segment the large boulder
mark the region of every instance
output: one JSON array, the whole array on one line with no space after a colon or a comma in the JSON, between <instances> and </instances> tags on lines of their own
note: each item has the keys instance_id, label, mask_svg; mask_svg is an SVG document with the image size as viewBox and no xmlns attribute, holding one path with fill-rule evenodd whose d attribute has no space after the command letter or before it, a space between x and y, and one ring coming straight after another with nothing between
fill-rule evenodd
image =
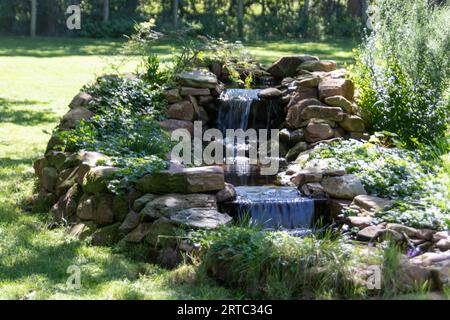
<instances>
[{"instance_id":1,"label":"large boulder","mask_svg":"<svg viewBox=\"0 0 450 320\"><path fill-rule=\"evenodd\" d=\"M305 140L305 132L303 128L299 128L299 129L294 130L291 132L290 133L289 140L289 144L291 145L295 145L300 142Z\"/></svg>"},{"instance_id":2,"label":"large boulder","mask_svg":"<svg viewBox=\"0 0 450 320\"><path fill-rule=\"evenodd\" d=\"M95 114L89 110L83 107L78 107L73 109L72 109L66 114L63 117L60 124L60 128L69 129L74 129L79 122L79 121L84 120L88 120Z\"/></svg>"},{"instance_id":3,"label":"large boulder","mask_svg":"<svg viewBox=\"0 0 450 320\"><path fill-rule=\"evenodd\" d=\"M357 240L364 241L374 241L383 233L385 229L380 225L372 225L364 228L357 233Z\"/></svg>"},{"instance_id":4,"label":"large boulder","mask_svg":"<svg viewBox=\"0 0 450 320\"><path fill-rule=\"evenodd\" d=\"M303 78L298 81L299 86L302 87L313 88L317 88L319 83L320 83L320 77L311 75L312 76L301 77Z\"/></svg>"},{"instance_id":5,"label":"large boulder","mask_svg":"<svg viewBox=\"0 0 450 320\"><path fill-rule=\"evenodd\" d=\"M299 95L294 95L288 105L288 110L286 118L286 126L291 129L299 129L304 119L302 119L301 114L304 109L309 106L319 106L323 105L321 102L314 98L308 99L301 99Z\"/></svg>"},{"instance_id":6,"label":"large boulder","mask_svg":"<svg viewBox=\"0 0 450 320\"><path fill-rule=\"evenodd\" d=\"M114 222L115 218L113 205L114 197L112 194L100 194L96 196L96 210L93 219L97 225L101 226L110 224Z\"/></svg>"},{"instance_id":7,"label":"large boulder","mask_svg":"<svg viewBox=\"0 0 450 320\"><path fill-rule=\"evenodd\" d=\"M291 161L295 160L300 153L307 150L308 147L306 142L302 141L300 141L291 148L288 152L285 157L287 161Z\"/></svg>"},{"instance_id":8,"label":"large boulder","mask_svg":"<svg viewBox=\"0 0 450 320\"><path fill-rule=\"evenodd\" d=\"M140 222L140 215L139 213L134 211L130 211L126 216L119 228L119 232L123 234L127 234L138 226Z\"/></svg>"},{"instance_id":9,"label":"large boulder","mask_svg":"<svg viewBox=\"0 0 450 320\"><path fill-rule=\"evenodd\" d=\"M342 96L332 96L324 99L324 102L328 105L335 107L338 107L342 108L345 112L351 114L355 108L354 104Z\"/></svg>"},{"instance_id":10,"label":"large boulder","mask_svg":"<svg viewBox=\"0 0 450 320\"><path fill-rule=\"evenodd\" d=\"M189 121L193 121L194 119L194 108L191 102L187 101L181 101L174 104L168 106L166 113L167 116L172 119Z\"/></svg>"},{"instance_id":11,"label":"large boulder","mask_svg":"<svg viewBox=\"0 0 450 320\"><path fill-rule=\"evenodd\" d=\"M104 194L92 195L84 194L80 199L78 204L77 211L77 215L80 219L85 220L93 220L96 224L101 226L111 224L114 222L113 199L114 196L110 194Z\"/></svg>"},{"instance_id":12,"label":"large boulder","mask_svg":"<svg viewBox=\"0 0 450 320\"><path fill-rule=\"evenodd\" d=\"M271 99L280 97L282 94L282 92L276 88L267 88L262 90L258 93L258 97L260 98L267 99Z\"/></svg>"},{"instance_id":13,"label":"large boulder","mask_svg":"<svg viewBox=\"0 0 450 320\"><path fill-rule=\"evenodd\" d=\"M144 239L145 243L147 243L154 247L164 248L169 247L176 247L178 240L177 236L179 231L178 229L170 219L165 217L161 217L152 224L147 234Z\"/></svg>"},{"instance_id":14,"label":"large boulder","mask_svg":"<svg viewBox=\"0 0 450 320\"><path fill-rule=\"evenodd\" d=\"M83 194L80 200L79 201L77 208L77 216L82 220L93 220L95 213L97 205L96 202L96 197L93 195Z\"/></svg>"},{"instance_id":15,"label":"large boulder","mask_svg":"<svg viewBox=\"0 0 450 320\"><path fill-rule=\"evenodd\" d=\"M169 217L181 210L194 207L200 208L217 209L217 203L214 195L206 194L169 194L156 198L155 199L147 203L143 210L141 211L141 215L144 220L153 220L162 217Z\"/></svg>"},{"instance_id":16,"label":"large boulder","mask_svg":"<svg viewBox=\"0 0 450 320\"><path fill-rule=\"evenodd\" d=\"M189 96L189 100L193 106L194 112L194 119L200 121L204 122L208 122L209 121L209 117L205 109L199 103L196 97L194 96Z\"/></svg>"},{"instance_id":17,"label":"large boulder","mask_svg":"<svg viewBox=\"0 0 450 320\"><path fill-rule=\"evenodd\" d=\"M308 183L320 182L323 178L323 176L322 172L315 170L303 169L298 172L294 175L292 176L291 181L293 183L298 187L300 187L305 184Z\"/></svg>"},{"instance_id":18,"label":"large boulder","mask_svg":"<svg viewBox=\"0 0 450 320\"><path fill-rule=\"evenodd\" d=\"M63 169L67 158L68 158L69 154L65 152L53 150L46 153L45 158L46 162L44 163L47 165L55 168L59 171Z\"/></svg>"},{"instance_id":19,"label":"large boulder","mask_svg":"<svg viewBox=\"0 0 450 320\"><path fill-rule=\"evenodd\" d=\"M73 98L69 105L70 110L71 109L74 109L79 107L83 107L89 104L93 99L93 97L89 94L85 92L80 92Z\"/></svg>"},{"instance_id":20,"label":"large boulder","mask_svg":"<svg viewBox=\"0 0 450 320\"><path fill-rule=\"evenodd\" d=\"M56 187L56 194L59 196L66 193L71 187L77 183L78 166L74 168L68 168L63 170L58 177Z\"/></svg>"},{"instance_id":21,"label":"large boulder","mask_svg":"<svg viewBox=\"0 0 450 320\"><path fill-rule=\"evenodd\" d=\"M322 81L319 85L319 99L324 102L326 98L336 96L344 96L347 100L352 101L354 97L354 87L353 83L349 80L345 79L327 79Z\"/></svg>"},{"instance_id":22,"label":"large boulder","mask_svg":"<svg viewBox=\"0 0 450 320\"><path fill-rule=\"evenodd\" d=\"M184 129L188 130L191 135L194 133L194 124L190 121L185 120L167 119L168 120L163 120L159 122L159 125L165 130L171 132L177 129Z\"/></svg>"},{"instance_id":23,"label":"large boulder","mask_svg":"<svg viewBox=\"0 0 450 320\"><path fill-rule=\"evenodd\" d=\"M305 137L306 141L311 143L319 141L328 139L334 136L334 131L329 124L322 122L314 121L310 121L305 130Z\"/></svg>"},{"instance_id":24,"label":"large boulder","mask_svg":"<svg viewBox=\"0 0 450 320\"><path fill-rule=\"evenodd\" d=\"M43 170L43 169L46 165L47 161L45 157L43 157L38 159L33 162L33 168L36 176L40 179L42 178Z\"/></svg>"},{"instance_id":25,"label":"large boulder","mask_svg":"<svg viewBox=\"0 0 450 320\"><path fill-rule=\"evenodd\" d=\"M311 105L304 108L300 115L302 119L306 119L304 120L315 118L322 119L339 122L343 120L343 115L344 117L343 111L341 108L335 107L317 106Z\"/></svg>"},{"instance_id":26,"label":"large boulder","mask_svg":"<svg viewBox=\"0 0 450 320\"><path fill-rule=\"evenodd\" d=\"M178 77L180 84L184 86L196 88L215 88L218 84L218 79L213 73L205 71L199 70L194 70L192 71L185 71L179 74Z\"/></svg>"},{"instance_id":27,"label":"large boulder","mask_svg":"<svg viewBox=\"0 0 450 320\"><path fill-rule=\"evenodd\" d=\"M76 214L78 202L81 196L81 188L77 185L73 185L67 192L67 193L59 198L58 202L53 205L51 209L51 213L54 219L58 221L63 219L67 221L68 219Z\"/></svg>"},{"instance_id":28,"label":"large boulder","mask_svg":"<svg viewBox=\"0 0 450 320\"><path fill-rule=\"evenodd\" d=\"M44 167L42 171L41 185L43 189L50 192L54 192L55 190L56 185L58 176L57 170L55 168L51 167Z\"/></svg>"},{"instance_id":29,"label":"large boulder","mask_svg":"<svg viewBox=\"0 0 450 320\"><path fill-rule=\"evenodd\" d=\"M144 195L135 200L133 204L133 210L137 212L141 211L145 206L147 203L153 200L157 197L157 195L151 194L144 194Z\"/></svg>"},{"instance_id":30,"label":"large boulder","mask_svg":"<svg viewBox=\"0 0 450 320\"><path fill-rule=\"evenodd\" d=\"M345 115L344 119L343 120L340 124L341 127L347 131L354 132L362 132L365 130L365 126L364 121L363 119L355 115Z\"/></svg>"},{"instance_id":31,"label":"large boulder","mask_svg":"<svg viewBox=\"0 0 450 320\"><path fill-rule=\"evenodd\" d=\"M96 228L96 226L94 222L90 221L84 221L76 224L77 225L72 226L69 232L70 235L75 237L79 239L79 240L83 240L90 236L95 232Z\"/></svg>"},{"instance_id":32,"label":"large boulder","mask_svg":"<svg viewBox=\"0 0 450 320\"><path fill-rule=\"evenodd\" d=\"M114 224L97 229L92 235L92 244L96 246L111 246L118 242L120 239L120 234L119 229L120 223L115 223L117 224Z\"/></svg>"},{"instance_id":33,"label":"large boulder","mask_svg":"<svg viewBox=\"0 0 450 320\"><path fill-rule=\"evenodd\" d=\"M218 203L222 203L222 202L234 200L236 197L236 191L233 185L228 183L225 183L225 188L216 193L216 199Z\"/></svg>"},{"instance_id":34,"label":"large boulder","mask_svg":"<svg viewBox=\"0 0 450 320\"><path fill-rule=\"evenodd\" d=\"M346 174L348 175L333 177L326 177L322 180L322 184L326 192L333 198L346 199L350 200L359 195L365 195L367 194L359 178L351 174Z\"/></svg>"},{"instance_id":35,"label":"large boulder","mask_svg":"<svg viewBox=\"0 0 450 320\"><path fill-rule=\"evenodd\" d=\"M294 55L292 56L285 56L280 58L271 65L267 70L271 75L277 78L282 78L295 76L297 73L297 67L301 64L306 61L316 61L320 60L316 57L305 55Z\"/></svg>"},{"instance_id":36,"label":"large boulder","mask_svg":"<svg viewBox=\"0 0 450 320\"><path fill-rule=\"evenodd\" d=\"M141 243L150 231L152 226L152 223L142 222L137 227L127 234L124 238L125 241L129 243Z\"/></svg>"},{"instance_id":37,"label":"large boulder","mask_svg":"<svg viewBox=\"0 0 450 320\"><path fill-rule=\"evenodd\" d=\"M199 88L185 87L181 87L181 88L180 92L181 96L209 96L211 92L210 93L210 89L206 88Z\"/></svg>"},{"instance_id":38,"label":"large boulder","mask_svg":"<svg viewBox=\"0 0 450 320\"><path fill-rule=\"evenodd\" d=\"M106 192L107 190L108 179L115 173L120 169L115 167L109 166L99 166L91 169L85 174L83 179L82 186L84 192L93 194L97 193Z\"/></svg>"},{"instance_id":39,"label":"large boulder","mask_svg":"<svg viewBox=\"0 0 450 320\"><path fill-rule=\"evenodd\" d=\"M298 66L298 70L306 70L312 72L330 72L336 70L337 65L335 61L329 61L322 60L318 61L308 61L304 62Z\"/></svg>"},{"instance_id":40,"label":"large boulder","mask_svg":"<svg viewBox=\"0 0 450 320\"><path fill-rule=\"evenodd\" d=\"M176 214L170 217L171 221L177 224L193 228L208 229L212 229L216 228L221 225L230 223L232 219L229 215L221 213L216 210L212 209L198 208L192 208L180 211Z\"/></svg>"},{"instance_id":41,"label":"large boulder","mask_svg":"<svg viewBox=\"0 0 450 320\"><path fill-rule=\"evenodd\" d=\"M405 274L409 274L408 270L422 270L422 276L418 277L410 277L411 279L409 289L419 286L427 280L430 280L431 290L443 290L444 286L450 284L450 251L445 252L428 252L410 259L408 261L405 256L402 262L399 272L400 275Z\"/></svg>"},{"instance_id":42,"label":"large boulder","mask_svg":"<svg viewBox=\"0 0 450 320\"><path fill-rule=\"evenodd\" d=\"M168 103L174 103L178 102L182 100L182 98L180 94L180 90L177 88L172 89L166 90L164 94L166 99Z\"/></svg>"},{"instance_id":43,"label":"large boulder","mask_svg":"<svg viewBox=\"0 0 450 320\"><path fill-rule=\"evenodd\" d=\"M136 188L140 191L146 193L195 193L217 191L223 189L225 185L224 176L224 172L222 168L218 166L211 166L205 167L184 168L180 170L164 170L146 175L136 182Z\"/></svg>"},{"instance_id":44,"label":"large boulder","mask_svg":"<svg viewBox=\"0 0 450 320\"><path fill-rule=\"evenodd\" d=\"M312 87L300 86L297 88L297 92L301 99L318 99L318 90L316 87Z\"/></svg>"},{"instance_id":45,"label":"large boulder","mask_svg":"<svg viewBox=\"0 0 450 320\"><path fill-rule=\"evenodd\" d=\"M34 198L32 211L35 212L48 212L50 209L58 200L57 196L53 193L47 191L43 189L41 189L38 194Z\"/></svg>"},{"instance_id":46,"label":"large boulder","mask_svg":"<svg viewBox=\"0 0 450 320\"><path fill-rule=\"evenodd\" d=\"M83 151L73 156L78 159L77 162L79 163L77 176L77 180L78 184L82 185L83 183L84 177L86 174L88 172L93 168L97 166L97 162L101 161L105 161L109 158L107 156L99 152L87 151ZM69 157L66 161L66 162L69 161Z\"/></svg>"},{"instance_id":47,"label":"large boulder","mask_svg":"<svg viewBox=\"0 0 450 320\"><path fill-rule=\"evenodd\" d=\"M392 207L393 203L391 200L374 196L366 195L358 195L353 199L353 203L352 204L357 206L365 210L370 212L372 211L385 210L391 207Z\"/></svg>"}]
</instances>

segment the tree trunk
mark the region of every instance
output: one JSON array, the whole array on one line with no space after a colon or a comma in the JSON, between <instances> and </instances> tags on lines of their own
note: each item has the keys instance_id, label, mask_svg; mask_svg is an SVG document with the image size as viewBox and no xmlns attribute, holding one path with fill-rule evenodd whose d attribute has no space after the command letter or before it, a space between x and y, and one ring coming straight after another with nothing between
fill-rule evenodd
<instances>
[{"instance_id":1,"label":"tree trunk","mask_svg":"<svg viewBox=\"0 0 450 320\"><path fill-rule=\"evenodd\" d=\"M368 20L368 12L367 14L368 6L368 0L361 0L361 16L364 22Z\"/></svg>"},{"instance_id":2,"label":"tree trunk","mask_svg":"<svg viewBox=\"0 0 450 320\"><path fill-rule=\"evenodd\" d=\"M179 23L179 0L173 0L173 24L175 28L177 28Z\"/></svg>"},{"instance_id":3,"label":"tree trunk","mask_svg":"<svg viewBox=\"0 0 450 320\"><path fill-rule=\"evenodd\" d=\"M109 0L104 0L103 3L103 20L104 22L108 22L109 21L110 9L110 5Z\"/></svg>"},{"instance_id":4,"label":"tree trunk","mask_svg":"<svg viewBox=\"0 0 450 320\"><path fill-rule=\"evenodd\" d=\"M237 22L238 32L238 36L242 38L243 36L243 27L244 9L244 0L238 0L237 13Z\"/></svg>"},{"instance_id":5,"label":"tree trunk","mask_svg":"<svg viewBox=\"0 0 450 320\"><path fill-rule=\"evenodd\" d=\"M35 37L36 33L36 29L37 21L36 17L37 15L37 0L31 0L31 12L30 31L30 35L31 37Z\"/></svg>"},{"instance_id":6,"label":"tree trunk","mask_svg":"<svg viewBox=\"0 0 450 320\"><path fill-rule=\"evenodd\" d=\"M304 5L302 11L302 16L301 20L302 22L302 26L301 30L304 37L307 37L308 35L309 16L310 4L310 0L304 0Z\"/></svg>"}]
</instances>

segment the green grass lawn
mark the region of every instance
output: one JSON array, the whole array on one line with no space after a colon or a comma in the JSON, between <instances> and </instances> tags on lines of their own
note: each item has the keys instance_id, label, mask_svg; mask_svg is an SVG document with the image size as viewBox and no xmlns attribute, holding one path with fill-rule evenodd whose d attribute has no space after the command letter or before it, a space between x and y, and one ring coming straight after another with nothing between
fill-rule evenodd
<instances>
[{"instance_id":1,"label":"green grass lawn","mask_svg":"<svg viewBox=\"0 0 450 320\"><path fill-rule=\"evenodd\" d=\"M175 270L169 271L129 257L111 248L92 247L66 235L62 228L52 229L47 228L50 221L47 215L32 215L22 209L32 192L35 181L31 163L43 154L50 132L68 109L67 105L84 83L94 80L97 75L116 70L114 65L120 65L120 70L133 70L140 60L135 56L120 56L122 41L84 39L0 37L0 299L17 299L31 297L38 299L128 299L147 298L169 299L240 298L240 293L227 290L210 281L193 277L193 267L182 266ZM282 41L249 43L248 48L265 65L282 55L307 53L317 55L323 59L334 59L341 63L351 63L351 49L356 45L352 42L340 40L331 43ZM81 290L69 290L66 285L67 275L66 270L71 265L81 266ZM153 49L165 62L178 48L166 43Z\"/></svg>"}]
</instances>

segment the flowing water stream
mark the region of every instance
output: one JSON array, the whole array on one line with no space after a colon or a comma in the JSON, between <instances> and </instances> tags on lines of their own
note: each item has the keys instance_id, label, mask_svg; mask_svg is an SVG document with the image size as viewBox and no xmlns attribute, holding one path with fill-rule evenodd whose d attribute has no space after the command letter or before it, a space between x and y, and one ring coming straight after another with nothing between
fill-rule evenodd
<instances>
[{"instance_id":1,"label":"flowing water stream","mask_svg":"<svg viewBox=\"0 0 450 320\"><path fill-rule=\"evenodd\" d=\"M224 209L229 213L237 217L248 216L252 222L267 228L299 229L312 228L314 221L315 204L313 199L302 197L297 189L293 187L280 187L273 184L276 176L265 176L260 174L260 165L250 165L249 159L245 156L236 156L236 151L232 163L225 166L225 180L236 187L237 197L235 201L225 204ZM279 106L273 101L269 101L267 106L263 106L258 96L259 90L235 89L228 89L221 95L218 115L217 126L225 136L226 129L241 129L246 130L250 128L259 129L271 129L278 119ZM239 150L247 150L248 146L244 144L239 144L235 141L229 141L225 139L235 151Z\"/></svg>"}]
</instances>

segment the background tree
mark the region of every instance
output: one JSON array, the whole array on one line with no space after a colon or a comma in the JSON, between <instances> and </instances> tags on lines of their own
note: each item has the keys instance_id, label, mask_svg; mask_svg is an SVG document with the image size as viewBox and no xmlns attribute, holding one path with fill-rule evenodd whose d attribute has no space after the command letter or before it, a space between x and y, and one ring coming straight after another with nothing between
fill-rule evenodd
<instances>
[{"instance_id":1,"label":"background tree","mask_svg":"<svg viewBox=\"0 0 450 320\"><path fill-rule=\"evenodd\" d=\"M109 21L110 11L110 4L109 0L103 0L103 20L104 22L108 22Z\"/></svg>"},{"instance_id":2,"label":"background tree","mask_svg":"<svg viewBox=\"0 0 450 320\"><path fill-rule=\"evenodd\" d=\"M31 0L31 10L30 29L30 36L33 37L36 35L36 24L37 6L37 0Z\"/></svg>"},{"instance_id":3,"label":"background tree","mask_svg":"<svg viewBox=\"0 0 450 320\"><path fill-rule=\"evenodd\" d=\"M322 37L358 37L365 24L363 14L369 0L171 0L38 0L39 7L36 16L36 34L41 35L62 35L98 37L120 37L133 31L133 24L153 18L156 20L157 28L163 31L173 28L186 28L198 33L225 38L244 38L265 39L269 37L313 38ZM31 0L0 0L0 34L31 34ZM65 25L65 11L68 6L75 3L81 4L83 15L83 29L78 31L68 31ZM442 3L444 0L428 0L434 3Z\"/></svg>"}]
</instances>

